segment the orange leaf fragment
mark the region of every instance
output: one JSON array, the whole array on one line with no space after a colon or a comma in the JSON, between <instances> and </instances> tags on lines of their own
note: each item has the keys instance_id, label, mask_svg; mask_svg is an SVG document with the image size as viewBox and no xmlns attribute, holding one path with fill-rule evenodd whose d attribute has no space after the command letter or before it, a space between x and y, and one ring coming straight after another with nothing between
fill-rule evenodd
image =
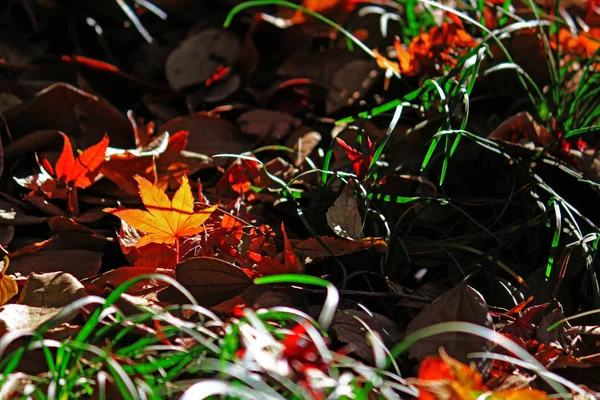
<instances>
[{"instance_id":1,"label":"orange leaf fragment","mask_svg":"<svg viewBox=\"0 0 600 400\"><path fill-rule=\"evenodd\" d=\"M444 350L440 350L440 356L430 357L425 358L420 366L417 379L407 379L414 385L420 389L419 400L433 400L443 398L461 400L476 400L485 394L484 398L496 400L543 400L548 398L545 392L538 390L523 389L515 390L504 390L492 392L482 381L482 376L473 365L466 365L449 356Z\"/></svg>"},{"instance_id":2,"label":"orange leaf fragment","mask_svg":"<svg viewBox=\"0 0 600 400\"><path fill-rule=\"evenodd\" d=\"M13 297L18 293L18 287L16 282L11 276L4 275L9 263L9 259L6 255L4 258L3 265L0 271L0 306L6 303Z\"/></svg>"},{"instance_id":3,"label":"orange leaf fragment","mask_svg":"<svg viewBox=\"0 0 600 400\"><path fill-rule=\"evenodd\" d=\"M115 215L137 230L146 234L134 245L139 248L150 243L154 243L170 245L176 245L179 239L195 235L205 230L203 224L211 215L217 207L213 206L194 213L194 200L188 178L184 174L181 185L171 200L167 197L166 193L141 176L135 176L139 188L139 192L147 211L135 209L120 209L108 208L103 211Z\"/></svg>"}]
</instances>

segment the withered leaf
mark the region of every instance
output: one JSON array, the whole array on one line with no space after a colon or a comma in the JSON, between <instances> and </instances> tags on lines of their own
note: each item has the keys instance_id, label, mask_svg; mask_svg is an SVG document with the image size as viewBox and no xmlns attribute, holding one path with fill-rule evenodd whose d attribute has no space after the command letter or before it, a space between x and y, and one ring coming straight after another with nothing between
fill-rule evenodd
<instances>
[{"instance_id":1,"label":"withered leaf","mask_svg":"<svg viewBox=\"0 0 600 400\"><path fill-rule=\"evenodd\" d=\"M363 238L362 227L362 218L359 212L357 203L352 185L346 185L337 199L331 207L327 210L326 216L329 227L339 236L346 239L354 240Z\"/></svg>"},{"instance_id":2,"label":"withered leaf","mask_svg":"<svg viewBox=\"0 0 600 400\"><path fill-rule=\"evenodd\" d=\"M385 252L387 249L387 244L382 238L368 238L352 241L325 236L319 237L327 246L334 256L340 256L373 248L380 252ZM297 251L312 259L327 257L333 255L314 238L311 238L306 240L296 243L295 248Z\"/></svg>"},{"instance_id":3,"label":"withered leaf","mask_svg":"<svg viewBox=\"0 0 600 400\"><path fill-rule=\"evenodd\" d=\"M80 298L85 297L86 293L83 285L73 276L67 273L61 272L43 273L42 274L32 273L29 277L19 297L18 303L35 307L43 307L48 308L63 307L68 305Z\"/></svg>"},{"instance_id":4,"label":"withered leaf","mask_svg":"<svg viewBox=\"0 0 600 400\"><path fill-rule=\"evenodd\" d=\"M166 76L172 88L180 89L205 83L220 67L232 65L237 60L241 46L236 35L228 30L215 28L194 34L182 42L168 57L166 63Z\"/></svg>"},{"instance_id":5,"label":"withered leaf","mask_svg":"<svg viewBox=\"0 0 600 400\"><path fill-rule=\"evenodd\" d=\"M101 290L107 287L114 288L129 280L141 275L154 274L161 274L173 277L176 277L173 269L149 267L121 267L109 271L91 280L90 284L97 287ZM137 293L152 287L157 287L167 285L154 279L149 279L147 280L139 281L126 291L131 294Z\"/></svg>"},{"instance_id":6,"label":"withered leaf","mask_svg":"<svg viewBox=\"0 0 600 400\"><path fill-rule=\"evenodd\" d=\"M240 126L241 131L249 135L263 137L263 138L270 137L274 139L280 139L288 135L291 129L299 126L301 122L292 116L286 113L265 109L257 109L244 113L236 120Z\"/></svg>"},{"instance_id":7,"label":"withered leaf","mask_svg":"<svg viewBox=\"0 0 600 400\"><path fill-rule=\"evenodd\" d=\"M186 150L196 153L211 156L215 154L228 153L241 153L247 150L249 145L255 140L241 134L237 126L226 120L216 117L209 116L204 113L197 113L191 115L179 117L169 120L158 129L157 134L159 135L165 132L177 132L183 130L188 131L189 135Z\"/></svg>"},{"instance_id":8,"label":"withered leaf","mask_svg":"<svg viewBox=\"0 0 600 400\"><path fill-rule=\"evenodd\" d=\"M368 331L359 320L360 319L365 323L374 331L380 334L386 346L392 346L399 341L401 336L394 322L388 318L376 313L368 313L364 311L352 310L340 310L335 314L330 327L337 339L350 346L350 350L369 363L373 363L373 353L371 345L367 341L367 336Z\"/></svg>"},{"instance_id":9,"label":"withered leaf","mask_svg":"<svg viewBox=\"0 0 600 400\"><path fill-rule=\"evenodd\" d=\"M408 324L406 333L410 334L424 328L443 322L459 321L468 322L493 329L493 323L486 303L481 294L467 284L463 282L445 293L424 309ZM411 346L408 350L410 356L421 361L426 357L437 355L440 347L444 348L449 355L464 362L469 362L466 355L471 352L479 352L491 349L491 343L477 336L461 333L449 332L423 339Z\"/></svg>"},{"instance_id":10,"label":"withered leaf","mask_svg":"<svg viewBox=\"0 0 600 400\"><path fill-rule=\"evenodd\" d=\"M22 304L8 304L0 307L0 336L9 331L20 330L35 330L48 321L56 316L64 308L60 307L34 307ZM58 323L66 321L56 321Z\"/></svg>"},{"instance_id":11,"label":"withered leaf","mask_svg":"<svg viewBox=\"0 0 600 400\"><path fill-rule=\"evenodd\" d=\"M26 253L12 259L9 267L6 273L13 274L20 274L26 276L33 272L40 273L44 273L61 271L69 273L78 279L80 279L97 274L100 269L102 261L102 253L93 251L76 249L70 250L46 250L33 253Z\"/></svg>"},{"instance_id":12,"label":"withered leaf","mask_svg":"<svg viewBox=\"0 0 600 400\"><path fill-rule=\"evenodd\" d=\"M80 147L86 148L100 141L108 131L113 139L112 144L117 147L128 148L133 144L133 133L131 125L125 116L120 113L116 108L100 97L90 94L65 83L57 83L37 93L34 98L6 111L5 116L13 133L19 133L50 129L55 129L75 135Z\"/></svg>"},{"instance_id":13,"label":"withered leaf","mask_svg":"<svg viewBox=\"0 0 600 400\"><path fill-rule=\"evenodd\" d=\"M252 281L243 270L230 263L216 258L204 257L197 257L185 261L179 264L176 268L176 279L180 283L192 294L201 305L209 307L223 302L243 293L245 289L253 285ZM159 299L165 301L175 303L188 303L189 301L178 291L171 287L159 294Z\"/></svg>"}]
</instances>

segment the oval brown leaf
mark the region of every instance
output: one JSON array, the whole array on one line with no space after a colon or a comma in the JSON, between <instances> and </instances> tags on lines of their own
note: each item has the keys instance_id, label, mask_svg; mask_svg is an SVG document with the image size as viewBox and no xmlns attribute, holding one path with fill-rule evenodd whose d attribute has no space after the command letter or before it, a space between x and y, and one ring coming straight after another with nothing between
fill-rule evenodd
<instances>
[{"instance_id":1,"label":"oval brown leaf","mask_svg":"<svg viewBox=\"0 0 600 400\"><path fill-rule=\"evenodd\" d=\"M350 351L354 353L370 364L374 364L373 350L367 339L368 330L359 320L361 320L375 332L379 333L384 343L388 347L393 347L400 339L400 334L394 321L382 315L375 313L369 313L362 311L349 309L337 311L333 318L330 329L338 340L348 345Z\"/></svg>"},{"instance_id":2,"label":"oval brown leaf","mask_svg":"<svg viewBox=\"0 0 600 400\"><path fill-rule=\"evenodd\" d=\"M163 274L171 277L175 277L174 270L172 269L152 267L121 267L109 271L90 281L90 284L100 288L110 287L115 288L127 281L141 275L154 274ZM157 287L166 286L166 283L152 279L139 281L127 290L127 293L132 294L136 294L147 289Z\"/></svg>"},{"instance_id":3,"label":"oval brown leaf","mask_svg":"<svg viewBox=\"0 0 600 400\"><path fill-rule=\"evenodd\" d=\"M366 238L354 241L324 236L319 237L327 246L331 252L331 253L325 248L314 238L310 238L296 243L295 250L312 259L332 256L340 256L373 248L380 252L385 252L387 249L387 243L381 238Z\"/></svg>"},{"instance_id":4,"label":"oval brown leaf","mask_svg":"<svg viewBox=\"0 0 600 400\"><path fill-rule=\"evenodd\" d=\"M176 279L180 283L192 294L201 305L208 307L219 304L236 296L241 294L244 290L253 285L252 281L243 270L232 264L216 258L204 257L200 257L187 260L179 264L176 268ZM159 300L175 303L185 303L190 302L181 293L172 287L170 287L159 294Z\"/></svg>"},{"instance_id":5,"label":"oval brown leaf","mask_svg":"<svg viewBox=\"0 0 600 400\"><path fill-rule=\"evenodd\" d=\"M102 253L93 251L75 249L77 250L45 250L34 253L26 253L12 259L7 271L8 274L20 273L21 275L28 276L31 272L44 273L61 271L69 273L78 279L82 279L97 274L100 269L102 261Z\"/></svg>"},{"instance_id":6,"label":"oval brown leaf","mask_svg":"<svg viewBox=\"0 0 600 400\"><path fill-rule=\"evenodd\" d=\"M346 239L354 240L363 238L362 227L362 218L360 214L352 185L348 185L342 191L340 195L326 213L326 216L329 227L339 236Z\"/></svg>"},{"instance_id":7,"label":"oval brown leaf","mask_svg":"<svg viewBox=\"0 0 600 400\"><path fill-rule=\"evenodd\" d=\"M29 277L19 297L18 303L30 306L37 307L53 308L58 307L64 307L70 304L74 301L86 296L84 287L75 277L67 273L61 272L54 272L52 273L38 274L32 273Z\"/></svg>"},{"instance_id":8,"label":"oval brown leaf","mask_svg":"<svg viewBox=\"0 0 600 400\"><path fill-rule=\"evenodd\" d=\"M468 322L493 329L493 324L487 304L481 294L463 282L445 293L424 309L408 324L406 333L410 334L424 328L443 322L459 321ZM448 332L443 334L433 336L419 341L408 349L409 356L422 361L425 357L439 355L439 348L443 347L448 354L464 363L468 363L467 354L473 352L479 352L491 349L491 343L477 336L461 333Z\"/></svg>"}]
</instances>

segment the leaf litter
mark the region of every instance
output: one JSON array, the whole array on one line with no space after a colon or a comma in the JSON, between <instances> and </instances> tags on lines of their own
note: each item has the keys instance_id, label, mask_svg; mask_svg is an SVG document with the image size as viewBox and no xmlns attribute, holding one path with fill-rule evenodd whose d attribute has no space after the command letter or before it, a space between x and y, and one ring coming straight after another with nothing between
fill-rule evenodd
<instances>
[{"instance_id":1,"label":"leaf litter","mask_svg":"<svg viewBox=\"0 0 600 400\"><path fill-rule=\"evenodd\" d=\"M84 0L75 11L69 2L12 2L1 6L0 79L0 249L5 255L0 277L0 368L10 371L0 382L0 397L21 397L38 381L40 399L68 377L67 371L87 371L60 390L61 399L104 391L104 398L119 398L133 387L127 398L184 398L198 385L215 383L235 394L238 387L286 398L395 398L399 395L428 399L546 399L563 386L562 396L584 397L600 391L600 382L592 372L600 363L597 326L600 297L596 265L600 220L598 210L598 100L600 19L594 5L539 4L535 20L528 5L494 1L475 5L356 0L324 1L280 2L244 2L136 1L133 9L128 2L103 0L100 7ZM520 350L506 350L500 337L510 340ZM537 375L532 359L551 372ZM472 326L468 333L453 327ZM214 379L218 360L221 374Z\"/></svg>"}]
</instances>

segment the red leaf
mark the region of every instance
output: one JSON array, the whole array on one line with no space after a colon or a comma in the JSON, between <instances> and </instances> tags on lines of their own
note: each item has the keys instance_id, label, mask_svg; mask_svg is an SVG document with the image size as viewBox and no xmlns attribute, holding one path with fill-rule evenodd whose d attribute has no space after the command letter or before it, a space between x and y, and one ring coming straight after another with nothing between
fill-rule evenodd
<instances>
[{"instance_id":1,"label":"red leaf","mask_svg":"<svg viewBox=\"0 0 600 400\"><path fill-rule=\"evenodd\" d=\"M64 144L62 152L58 160L54 171L47 171L50 173L54 172L55 178L64 182L72 187L85 188L91 185L101 166L104 161L105 153L109 143L109 137L105 134L102 140L97 144L86 149L75 159L71 143L67 135L61 133L64 140ZM48 164L47 160L42 164L46 167Z\"/></svg>"},{"instance_id":2,"label":"red leaf","mask_svg":"<svg viewBox=\"0 0 600 400\"><path fill-rule=\"evenodd\" d=\"M374 146L370 139L367 136L369 156L368 156L349 146L346 142L339 138L336 138L337 143L342 147L348 158L352 163L353 169L355 174L360 178L364 178L368 171L369 166L373 158L375 150Z\"/></svg>"}]
</instances>

